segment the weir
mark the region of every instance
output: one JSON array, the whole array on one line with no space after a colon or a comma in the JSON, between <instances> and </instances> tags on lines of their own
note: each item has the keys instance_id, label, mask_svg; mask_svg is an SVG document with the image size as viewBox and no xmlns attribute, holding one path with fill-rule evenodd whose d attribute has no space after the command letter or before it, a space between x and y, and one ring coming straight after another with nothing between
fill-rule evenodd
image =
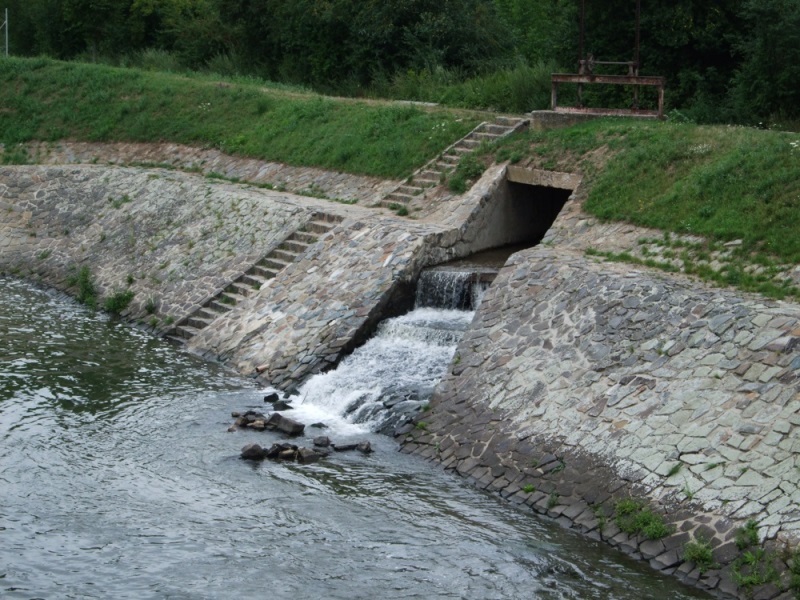
<instances>
[{"instance_id":1,"label":"weir","mask_svg":"<svg viewBox=\"0 0 800 600\"><path fill-rule=\"evenodd\" d=\"M409 313L382 321L371 338L342 361L334 370L311 377L294 395L294 399L306 420L319 420L333 416L351 423L361 424L375 431L391 434L399 427L411 421L412 417L424 409L436 385L445 373L454 356L457 344L473 319L474 312L490 282L486 273L438 268L422 272L417 286L415 306Z\"/></svg>"}]
</instances>

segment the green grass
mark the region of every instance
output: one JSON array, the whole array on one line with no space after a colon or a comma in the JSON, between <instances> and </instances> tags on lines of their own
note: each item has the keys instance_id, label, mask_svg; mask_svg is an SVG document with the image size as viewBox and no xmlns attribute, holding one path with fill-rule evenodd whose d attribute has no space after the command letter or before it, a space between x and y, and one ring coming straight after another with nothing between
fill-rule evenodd
<instances>
[{"instance_id":1,"label":"green grass","mask_svg":"<svg viewBox=\"0 0 800 600\"><path fill-rule=\"evenodd\" d=\"M492 148L508 156L524 152L538 167L550 162L554 168L583 171L589 176L591 187L585 209L602 219L625 221L670 232L698 234L719 241L743 240L744 251L764 252L792 262L800 261L800 134L739 127L681 124L614 119L600 119L570 128L542 132L532 131L513 136ZM600 168L595 163L601 150L607 163Z\"/></svg>"},{"instance_id":2,"label":"green grass","mask_svg":"<svg viewBox=\"0 0 800 600\"><path fill-rule=\"evenodd\" d=\"M662 516L655 513L642 501L631 499L625 499L618 502L615 507L614 521L622 531L630 535L642 535L648 539L654 540L669 536L674 529L665 523Z\"/></svg>"},{"instance_id":3,"label":"green grass","mask_svg":"<svg viewBox=\"0 0 800 600\"><path fill-rule=\"evenodd\" d=\"M745 525L737 530L735 536L735 541L738 548L742 550L755 546L759 543L758 526L756 520L750 519L745 524Z\"/></svg>"},{"instance_id":4,"label":"green grass","mask_svg":"<svg viewBox=\"0 0 800 600\"><path fill-rule=\"evenodd\" d=\"M258 82L223 83L199 77L50 60L13 58L0 61L0 142L10 145L35 140L56 140L156 142L167 141L216 148L230 154L380 177L401 177L409 174L477 125L479 117L411 106L335 100L318 95L265 88Z\"/></svg>"},{"instance_id":5,"label":"green grass","mask_svg":"<svg viewBox=\"0 0 800 600\"><path fill-rule=\"evenodd\" d=\"M583 209L605 221L623 221L675 234L700 236L705 241L692 247L673 242L661 256L648 257L649 248L642 249L643 257L624 252L609 258L674 271L678 268L662 258L680 260L686 272L723 285L730 285L778 298L800 294L780 273L785 266L800 263L800 134L729 126L712 126L617 119L600 119L568 128L545 131L530 131L514 135L484 150L500 159L520 161L530 167L582 173L589 192ZM709 269L708 258L715 252L725 251L721 269ZM762 265L762 272L753 273L748 266ZM725 247L724 243L742 240L739 244Z\"/></svg>"},{"instance_id":6,"label":"green grass","mask_svg":"<svg viewBox=\"0 0 800 600\"><path fill-rule=\"evenodd\" d=\"M796 598L800 598L800 548L796 548L792 554L789 561L789 579L788 588L794 593Z\"/></svg>"},{"instance_id":7,"label":"green grass","mask_svg":"<svg viewBox=\"0 0 800 600\"><path fill-rule=\"evenodd\" d=\"M713 559L712 549L709 541L701 537L688 542L684 545L683 560L694 563L702 575L709 570L717 567Z\"/></svg>"}]
</instances>

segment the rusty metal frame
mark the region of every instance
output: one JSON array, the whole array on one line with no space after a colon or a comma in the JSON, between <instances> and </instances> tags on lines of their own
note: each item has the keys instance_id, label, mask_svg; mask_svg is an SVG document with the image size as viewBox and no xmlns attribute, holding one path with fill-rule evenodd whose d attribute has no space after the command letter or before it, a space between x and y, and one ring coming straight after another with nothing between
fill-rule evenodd
<instances>
[{"instance_id":1,"label":"rusty metal frame","mask_svg":"<svg viewBox=\"0 0 800 600\"><path fill-rule=\"evenodd\" d=\"M580 0L579 71L577 75L573 74L555 73L551 75L551 107L554 112L624 116L633 116L663 118L664 112L664 98L665 78L657 76L639 76L640 58L640 34L641 0L636 0L636 28L633 60L624 62L596 60L590 53L588 57L584 55L585 37L585 0ZM629 109L591 108L583 106L582 96L583 86L589 84L633 85L633 107ZM578 107L558 107L558 87L560 83L578 84ZM650 86L658 88L658 110L639 109L639 86ZM595 65L606 65L627 66L627 75L594 74Z\"/></svg>"}]
</instances>

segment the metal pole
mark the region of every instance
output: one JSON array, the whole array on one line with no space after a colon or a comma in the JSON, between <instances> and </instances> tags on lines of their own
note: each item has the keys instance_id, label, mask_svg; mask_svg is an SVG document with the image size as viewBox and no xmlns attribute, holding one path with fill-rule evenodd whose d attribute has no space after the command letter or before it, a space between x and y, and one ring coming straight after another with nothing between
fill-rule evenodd
<instances>
[{"instance_id":1,"label":"metal pole","mask_svg":"<svg viewBox=\"0 0 800 600\"><path fill-rule=\"evenodd\" d=\"M638 74L640 63L640 26L641 4L641 0L637 0L636 7L636 22L635 45L634 66L635 70L634 74L638 76L639 72Z\"/></svg>"},{"instance_id":2,"label":"metal pole","mask_svg":"<svg viewBox=\"0 0 800 600\"><path fill-rule=\"evenodd\" d=\"M582 62L584 59L584 50L585 28L585 0L581 0L580 13L580 26L579 49L579 67L582 67Z\"/></svg>"},{"instance_id":3,"label":"metal pole","mask_svg":"<svg viewBox=\"0 0 800 600\"><path fill-rule=\"evenodd\" d=\"M5 55L7 59L9 52L9 29L8 14L8 10L6 7L5 12L5 19L4 23L5 33Z\"/></svg>"},{"instance_id":4,"label":"metal pole","mask_svg":"<svg viewBox=\"0 0 800 600\"><path fill-rule=\"evenodd\" d=\"M579 51L580 56L579 59L579 74L585 74L584 49L585 27L585 0L581 0L580 13L580 28ZM582 94L583 88L582 84L578 84L577 95L578 105L579 107L583 106L582 101Z\"/></svg>"},{"instance_id":5,"label":"metal pole","mask_svg":"<svg viewBox=\"0 0 800 600\"><path fill-rule=\"evenodd\" d=\"M635 44L635 49L633 71L634 76L639 76L640 46L640 24L641 4L641 0L637 0L636 5L636 21ZM639 86L634 86L634 109L638 111L639 105Z\"/></svg>"}]
</instances>

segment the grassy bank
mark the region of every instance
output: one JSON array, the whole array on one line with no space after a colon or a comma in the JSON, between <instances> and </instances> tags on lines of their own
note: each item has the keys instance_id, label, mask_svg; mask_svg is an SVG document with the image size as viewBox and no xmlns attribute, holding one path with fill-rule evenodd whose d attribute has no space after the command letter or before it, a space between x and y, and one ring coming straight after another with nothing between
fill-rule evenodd
<instances>
[{"instance_id":1,"label":"grassy bank","mask_svg":"<svg viewBox=\"0 0 800 600\"><path fill-rule=\"evenodd\" d=\"M727 126L709 126L614 119L606 119L556 131L523 133L491 150L500 159L509 159L538 168L583 172L590 187L584 209L605 221L624 221L666 232L656 239L641 239L637 250L608 258L647 264L658 268L688 272L722 284L729 284L775 297L798 296L798 290L782 276L790 265L800 264L800 134Z\"/></svg>"},{"instance_id":2,"label":"grassy bank","mask_svg":"<svg viewBox=\"0 0 800 600\"><path fill-rule=\"evenodd\" d=\"M317 95L262 87L254 82L221 83L205 78L41 59L10 59L0 59L0 142L11 145L32 140L130 141L141 142L166 141L217 148L227 153L300 166L309 166L382 177L405 177L481 121L475 116L409 106L337 101Z\"/></svg>"}]
</instances>

